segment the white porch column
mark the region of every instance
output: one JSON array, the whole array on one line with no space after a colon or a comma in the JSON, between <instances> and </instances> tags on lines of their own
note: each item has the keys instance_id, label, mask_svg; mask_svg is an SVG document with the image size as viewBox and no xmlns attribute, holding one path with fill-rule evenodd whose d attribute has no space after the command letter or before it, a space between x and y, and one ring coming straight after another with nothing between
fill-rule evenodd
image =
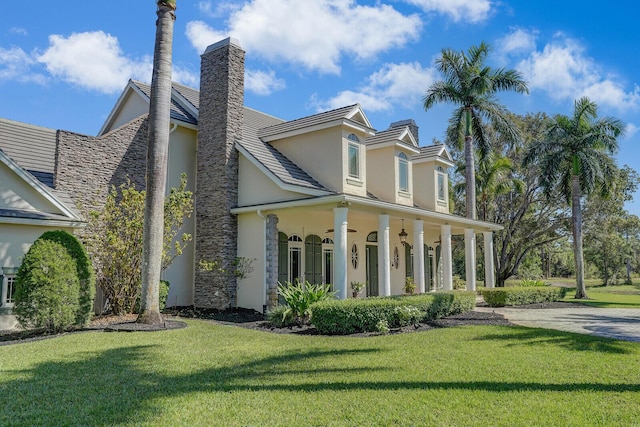
<instances>
[{"instance_id":1,"label":"white porch column","mask_svg":"<svg viewBox=\"0 0 640 427\"><path fill-rule=\"evenodd\" d=\"M483 232L484 248L484 258L485 266L484 264L485 276L485 287L490 288L495 288L495 277L493 251L493 234L492 230L487 232Z\"/></svg>"},{"instance_id":2,"label":"white porch column","mask_svg":"<svg viewBox=\"0 0 640 427\"><path fill-rule=\"evenodd\" d=\"M465 237L465 260L466 282L466 289L470 291L476 291L476 242L475 231L472 229L465 229L464 233Z\"/></svg>"},{"instance_id":3,"label":"white porch column","mask_svg":"<svg viewBox=\"0 0 640 427\"><path fill-rule=\"evenodd\" d=\"M389 235L390 231L389 222L389 215L378 215L378 261L379 283L379 296L391 296L391 274L390 270L391 266L390 253L390 246Z\"/></svg>"},{"instance_id":4,"label":"white porch column","mask_svg":"<svg viewBox=\"0 0 640 427\"><path fill-rule=\"evenodd\" d=\"M333 256L334 270L333 284L337 299L347 299L347 294L347 224L348 226L347 218L348 208L334 208L334 258Z\"/></svg>"},{"instance_id":5,"label":"white porch column","mask_svg":"<svg viewBox=\"0 0 640 427\"><path fill-rule=\"evenodd\" d=\"M443 290L448 291L453 290L452 267L452 256L451 233L451 225L441 225L441 254L442 262Z\"/></svg>"},{"instance_id":6,"label":"white porch column","mask_svg":"<svg viewBox=\"0 0 640 427\"><path fill-rule=\"evenodd\" d=\"M418 293L425 293L425 276L424 253L424 241L423 220L413 220L413 257L414 279L417 286Z\"/></svg>"}]
</instances>

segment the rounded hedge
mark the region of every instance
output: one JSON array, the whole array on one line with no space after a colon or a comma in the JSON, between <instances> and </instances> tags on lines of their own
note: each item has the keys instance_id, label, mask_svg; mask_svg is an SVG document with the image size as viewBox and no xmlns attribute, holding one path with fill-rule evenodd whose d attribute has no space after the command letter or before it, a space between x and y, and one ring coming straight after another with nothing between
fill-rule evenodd
<instances>
[{"instance_id":1,"label":"rounded hedge","mask_svg":"<svg viewBox=\"0 0 640 427\"><path fill-rule=\"evenodd\" d=\"M16 276L16 291L13 312L23 327L47 328L47 330L56 332L65 330L75 323L79 309L80 282L77 272L76 262L61 243L49 240L37 239L25 256Z\"/></svg>"},{"instance_id":2,"label":"rounded hedge","mask_svg":"<svg viewBox=\"0 0 640 427\"><path fill-rule=\"evenodd\" d=\"M83 326L87 324L92 316L95 293L95 275L91 261L82 243L73 235L63 230L56 230L43 233L38 240L46 240L56 242L65 247L67 253L76 261L76 271L80 282L79 301L79 308L76 314L75 324L79 326Z\"/></svg>"}]
</instances>

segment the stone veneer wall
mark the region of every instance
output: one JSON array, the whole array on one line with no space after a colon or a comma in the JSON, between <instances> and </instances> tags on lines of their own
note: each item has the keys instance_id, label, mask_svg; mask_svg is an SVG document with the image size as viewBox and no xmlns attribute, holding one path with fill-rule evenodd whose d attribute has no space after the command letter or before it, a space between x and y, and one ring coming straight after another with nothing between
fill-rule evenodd
<instances>
[{"instance_id":1,"label":"stone veneer wall","mask_svg":"<svg viewBox=\"0 0 640 427\"><path fill-rule=\"evenodd\" d=\"M277 226L278 222L278 217L272 213L266 216L266 279L267 293L266 298L267 304L267 308L274 308L278 303L278 295L277 291L278 277L278 253L279 247L278 230Z\"/></svg>"},{"instance_id":2,"label":"stone veneer wall","mask_svg":"<svg viewBox=\"0 0 640 427\"><path fill-rule=\"evenodd\" d=\"M218 262L218 268L208 272L195 270L194 304L198 307L224 309L235 303L237 281L233 273L232 264L237 255L237 219L229 210L238 204L238 152L234 147L235 141L242 138L244 83L244 52L234 39L226 39L207 48L201 59L201 70L198 135L196 193L195 213L196 219L195 250L196 263L202 260Z\"/></svg>"},{"instance_id":3,"label":"stone veneer wall","mask_svg":"<svg viewBox=\"0 0 640 427\"><path fill-rule=\"evenodd\" d=\"M57 132L57 142L54 187L69 194L77 204L86 220L90 211L100 209L104 206L109 189L113 185L117 186L129 179L139 189L145 189L145 168L148 125L147 115L144 115L105 135L98 137L89 136L61 130Z\"/></svg>"}]
</instances>

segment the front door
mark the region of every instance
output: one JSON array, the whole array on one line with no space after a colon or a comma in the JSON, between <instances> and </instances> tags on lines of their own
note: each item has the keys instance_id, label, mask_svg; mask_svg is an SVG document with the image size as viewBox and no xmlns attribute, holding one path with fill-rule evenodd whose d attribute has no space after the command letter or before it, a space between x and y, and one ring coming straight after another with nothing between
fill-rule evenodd
<instances>
[{"instance_id":1,"label":"front door","mask_svg":"<svg viewBox=\"0 0 640 427\"><path fill-rule=\"evenodd\" d=\"M373 245L366 245L366 269L367 292L367 296L379 296L378 285L378 247Z\"/></svg>"}]
</instances>

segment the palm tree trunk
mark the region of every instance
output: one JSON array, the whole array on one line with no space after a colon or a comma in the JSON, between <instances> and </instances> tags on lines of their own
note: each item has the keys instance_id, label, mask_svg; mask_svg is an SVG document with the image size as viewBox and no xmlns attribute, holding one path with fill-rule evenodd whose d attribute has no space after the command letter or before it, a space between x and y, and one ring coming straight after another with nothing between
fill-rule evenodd
<instances>
[{"instance_id":1,"label":"palm tree trunk","mask_svg":"<svg viewBox=\"0 0 640 427\"><path fill-rule=\"evenodd\" d=\"M473 137L470 135L465 135L465 158L466 204L467 218L476 219L476 201L475 168L473 150Z\"/></svg>"},{"instance_id":2,"label":"palm tree trunk","mask_svg":"<svg viewBox=\"0 0 640 427\"><path fill-rule=\"evenodd\" d=\"M584 266L583 255L582 232L582 215L580 201L581 192L579 178L577 175L572 175L572 210L573 232L573 244L576 275L576 284L577 286L575 298L578 299L588 299L584 282Z\"/></svg>"},{"instance_id":3,"label":"palm tree trunk","mask_svg":"<svg viewBox=\"0 0 640 427\"><path fill-rule=\"evenodd\" d=\"M164 199L166 187L170 120L172 52L173 29L175 17L175 1L163 1L158 2L154 56L149 115L149 133L147 157L146 193L142 271L142 284L141 307L137 322L149 324L159 324L163 322L159 309L159 287L162 261L164 220Z\"/></svg>"}]
</instances>

